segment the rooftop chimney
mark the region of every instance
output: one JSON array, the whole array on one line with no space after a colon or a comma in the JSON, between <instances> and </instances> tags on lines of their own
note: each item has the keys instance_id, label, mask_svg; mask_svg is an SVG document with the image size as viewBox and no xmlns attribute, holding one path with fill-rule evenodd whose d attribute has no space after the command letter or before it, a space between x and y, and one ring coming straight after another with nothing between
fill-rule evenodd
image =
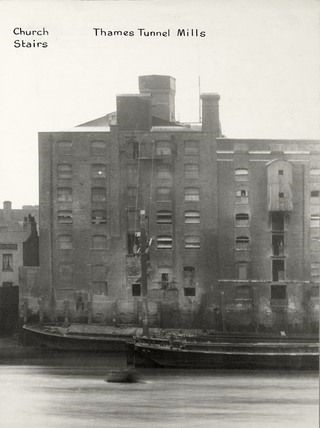
<instances>
[{"instance_id":1,"label":"rooftop chimney","mask_svg":"<svg viewBox=\"0 0 320 428\"><path fill-rule=\"evenodd\" d=\"M202 101L202 132L207 132L211 133L216 137L220 137L221 133L219 117L219 102L220 96L216 93L203 93L200 97Z\"/></svg>"},{"instance_id":2,"label":"rooftop chimney","mask_svg":"<svg viewBox=\"0 0 320 428\"><path fill-rule=\"evenodd\" d=\"M152 110L152 115L156 117L164 120L168 122L175 122L175 80L172 76L158 75L150 75L146 76L139 76L139 90L141 94L151 94Z\"/></svg>"}]
</instances>

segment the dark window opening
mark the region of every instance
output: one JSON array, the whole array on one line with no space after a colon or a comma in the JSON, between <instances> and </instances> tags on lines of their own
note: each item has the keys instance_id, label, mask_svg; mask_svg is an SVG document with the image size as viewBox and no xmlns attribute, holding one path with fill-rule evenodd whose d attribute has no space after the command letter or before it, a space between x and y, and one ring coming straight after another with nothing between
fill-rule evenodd
<instances>
[{"instance_id":1,"label":"dark window opening","mask_svg":"<svg viewBox=\"0 0 320 428\"><path fill-rule=\"evenodd\" d=\"M235 217L236 222L236 226L248 226L249 224L249 214L245 213L237 213Z\"/></svg>"},{"instance_id":2,"label":"dark window opening","mask_svg":"<svg viewBox=\"0 0 320 428\"><path fill-rule=\"evenodd\" d=\"M169 273L161 273L161 286L163 289L167 289L169 286Z\"/></svg>"},{"instance_id":3,"label":"dark window opening","mask_svg":"<svg viewBox=\"0 0 320 428\"><path fill-rule=\"evenodd\" d=\"M127 250L129 255L134 255L139 254L140 248L140 237L138 233L133 233L133 232L127 234Z\"/></svg>"},{"instance_id":4,"label":"dark window opening","mask_svg":"<svg viewBox=\"0 0 320 428\"><path fill-rule=\"evenodd\" d=\"M5 271L13 271L13 255L11 254L3 254L2 266L2 270Z\"/></svg>"},{"instance_id":5,"label":"dark window opening","mask_svg":"<svg viewBox=\"0 0 320 428\"><path fill-rule=\"evenodd\" d=\"M172 222L172 212L170 211L163 210L157 212L157 223L160 224L171 224Z\"/></svg>"},{"instance_id":6,"label":"dark window opening","mask_svg":"<svg viewBox=\"0 0 320 428\"><path fill-rule=\"evenodd\" d=\"M282 300L286 299L286 285L271 285L271 300Z\"/></svg>"},{"instance_id":7,"label":"dark window opening","mask_svg":"<svg viewBox=\"0 0 320 428\"><path fill-rule=\"evenodd\" d=\"M284 170L280 169L282 170L278 170L278 175L284 175Z\"/></svg>"},{"instance_id":8,"label":"dark window opening","mask_svg":"<svg viewBox=\"0 0 320 428\"><path fill-rule=\"evenodd\" d=\"M318 190L314 190L310 192L312 193L310 194L312 198L316 198L320 197L320 191Z\"/></svg>"},{"instance_id":9,"label":"dark window opening","mask_svg":"<svg viewBox=\"0 0 320 428\"><path fill-rule=\"evenodd\" d=\"M141 284L139 283L133 283L132 286L132 296L137 296L135 297L141 296Z\"/></svg>"},{"instance_id":10,"label":"dark window opening","mask_svg":"<svg viewBox=\"0 0 320 428\"><path fill-rule=\"evenodd\" d=\"M246 236L240 236L236 238L236 249L241 250L247 250L249 247L249 238Z\"/></svg>"},{"instance_id":11,"label":"dark window opening","mask_svg":"<svg viewBox=\"0 0 320 428\"><path fill-rule=\"evenodd\" d=\"M196 295L196 289L193 287L185 287L184 290L184 296L188 297L192 297Z\"/></svg>"},{"instance_id":12,"label":"dark window opening","mask_svg":"<svg viewBox=\"0 0 320 428\"><path fill-rule=\"evenodd\" d=\"M72 212L71 210L62 210L58 211L58 223L61 224L72 224L73 221Z\"/></svg>"},{"instance_id":13,"label":"dark window opening","mask_svg":"<svg viewBox=\"0 0 320 428\"><path fill-rule=\"evenodd\" d=\"M194 287L195 275L195 268L191 266L185 266L183 269L183 275L184 287L187 288L192 288Z\"/></svg>"},{"instance_id":14,"label":"dark window opening","mask_svg":"<svg viewBox=\"0 0 320 428\"><path fill-rule=\"evenodd\" d=\"M284 254L284 238L283 234L272 234L272 243L273 255L276 256L283 256Z\"/></svg>"},{"instance_id":15,"label":"dark window opening","mask_svg":"<svg viewBox=\"0 0 320 428\"><path fill-rule=\"evenodd\" d=\"M272 280L275 281L280 281L285 279L285 269L284 260L272 260Z\"/></svg>"},{"instance_id":16,"label":"dark window opening","mask_svg":"<svg viewBox=\"0 0 320 428\"><path fill-rule=\"evenodd\" d=\"M272 230L275 231L284 231L284 213L282 212L273 212L271 215Z\"/></svg>"},{"instance_id":17,"label":"dark window opening","mask_svg":"<svg viewBox=\"0 0 320 428\"><path fill-rule=\"evenodd\" d=\"M279 192L279 198L284 198L284 192Z\"/></svg>"},{"instance_id":18,"label":"dark window opening","mask_svg":"<svg viewBox=\"0 0 320 428\"><path fill-rule=\"evenodd\" d=\"M236 288L236 297L237 299L246 300L252 299L252 286L242 285Z\"/></svg>"}]
</instances>

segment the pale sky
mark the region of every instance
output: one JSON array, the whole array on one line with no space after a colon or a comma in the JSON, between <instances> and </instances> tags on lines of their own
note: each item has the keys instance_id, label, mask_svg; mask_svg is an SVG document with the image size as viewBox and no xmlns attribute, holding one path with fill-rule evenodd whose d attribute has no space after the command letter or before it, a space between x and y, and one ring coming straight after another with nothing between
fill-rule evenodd
<instances>
[{"instance_id":1,"label":"pale sky","mask_svg":"<svg viewBox=\"0 0 320 428\"><path fill-rule=\"evenodd\" d=\"M146 74L167 74L176 78L176 119L183 121L198 121L198 75L202 92L218 92L220 96L220 118L224 136L235 138L255 138L316 139L320 137L319 105L320 89L320 0L197 0L66 1L0 1L0 50L1 54L0 83L1 115L0 120L1 141L0 148L0 207L3 200L12 200L14 208L38 203L38 132L67 129L115 110L115 94L138 92L138 76ZM94 26L109 30L135 31L135 37L94 37ZM12 34L16 26L26 30L47 28L50 36L22 36ZM171 37L154 38L138 37L138 28L156 31L171 30ZM28 41L48 42L48 48L14 48L14 40ZM175 37L177 28L194 29L206 32L206 37Z\"/></svg>"}]
</instances>

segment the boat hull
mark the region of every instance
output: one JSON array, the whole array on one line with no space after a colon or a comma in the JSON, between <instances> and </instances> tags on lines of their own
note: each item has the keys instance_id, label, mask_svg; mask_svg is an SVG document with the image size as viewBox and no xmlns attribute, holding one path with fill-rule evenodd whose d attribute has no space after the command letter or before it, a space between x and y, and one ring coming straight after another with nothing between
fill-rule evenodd
<instances>
[{"instance_id":1,"label":"boat hull","mask_svg":"<svg viewBox=\"0 0 320 428\"><path fill-rule=\"evenodd\" d=\"M196 350L180 349L167 347L139 345L135 344L135 357L141 366L145 360L148 365L151 362L160 367L203 369L247 369L252 370L265 369L318 370L319 366L319 354L316 349L311 351L309 350L297 349L296 351L280 352L273 348L269 350L259 351L252 346L252 351L222 349L205 351L203 350Z\"/></svg>"}]
</instances>

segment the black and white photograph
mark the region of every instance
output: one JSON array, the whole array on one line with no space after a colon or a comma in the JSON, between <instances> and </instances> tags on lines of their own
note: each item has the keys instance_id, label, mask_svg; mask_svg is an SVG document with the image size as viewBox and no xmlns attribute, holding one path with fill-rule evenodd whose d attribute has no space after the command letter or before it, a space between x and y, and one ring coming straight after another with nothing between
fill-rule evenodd
<instances>
[{"instance_id":1,"label":"black and white photograph","mask_svg":"<svg viewBox=\"0 0 320 428\"><path fill-rule=\"evenodd\" d=\"M15 0L0 0L0 137L0 427L9 428L315 428L319 427L320 164L320 0Z\"/></svg>"}]
</instances>

